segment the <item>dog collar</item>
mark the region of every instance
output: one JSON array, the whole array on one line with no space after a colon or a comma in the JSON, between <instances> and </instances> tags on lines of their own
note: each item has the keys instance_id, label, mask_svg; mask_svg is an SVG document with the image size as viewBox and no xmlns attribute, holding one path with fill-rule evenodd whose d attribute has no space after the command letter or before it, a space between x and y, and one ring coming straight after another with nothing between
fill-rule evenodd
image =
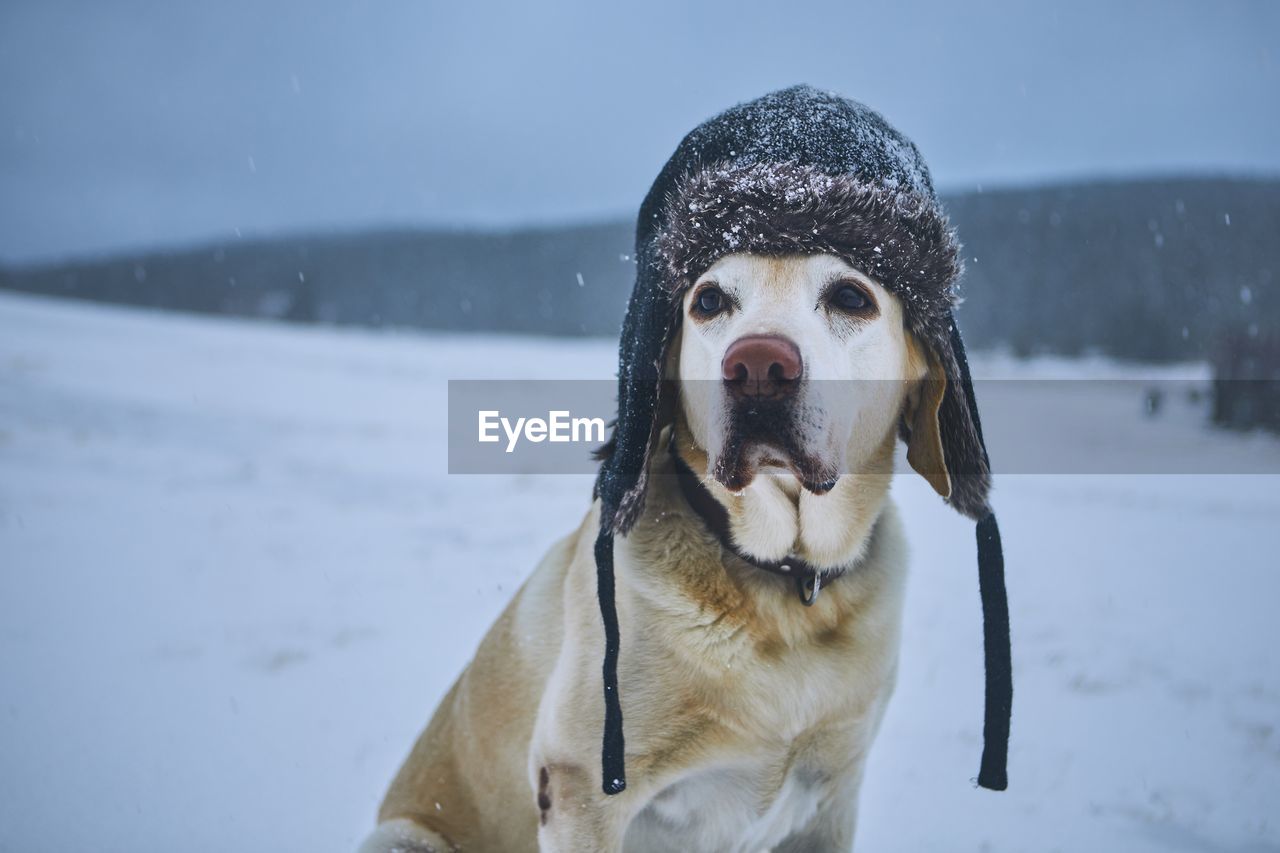
<instances>
[{"instance_id":1,"label":"dog collar","mask_svg":"<svg viewBox=\"0 0 1280 853\"><path fill-rule=\"evenodd\" d=\"M724 549L754 568L794 580L800 601L806 606L812 606L825 586L842 576L852 566L829 569L820 569L802 558L792 554L778 561L763 561L745 554L733 543L728 512L679 455L673 440L668 446L676 473L676 477L685 500L716 537Z\"/></svg>"}]
</instances>

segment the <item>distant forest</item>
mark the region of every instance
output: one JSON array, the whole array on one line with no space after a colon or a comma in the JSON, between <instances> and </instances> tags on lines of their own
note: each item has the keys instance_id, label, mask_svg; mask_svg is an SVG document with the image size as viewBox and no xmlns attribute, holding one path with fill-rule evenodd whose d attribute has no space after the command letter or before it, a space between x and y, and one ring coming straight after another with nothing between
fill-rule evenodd
<instances>
[{"instance_id":1,"label":"distant forest","mask_svg":"<svg viewBox=\"0 0 1280 853\"><path fill-rule=\"evenodd\" d=\"M1094 352L1155 361L1207 358L1225 340L1272 335L1280 326L1275 277L1280 273L1280 180L1152 179L951 194L943 200L965 246L964 303L956 316L973 348L1005 347L1018 354ZM220 242L196 248L0 270L0 288L141 306L302 322L565 335L616 336L634 274L631 222L493 232L404 230Z\"/></svg>"}]
</instances>

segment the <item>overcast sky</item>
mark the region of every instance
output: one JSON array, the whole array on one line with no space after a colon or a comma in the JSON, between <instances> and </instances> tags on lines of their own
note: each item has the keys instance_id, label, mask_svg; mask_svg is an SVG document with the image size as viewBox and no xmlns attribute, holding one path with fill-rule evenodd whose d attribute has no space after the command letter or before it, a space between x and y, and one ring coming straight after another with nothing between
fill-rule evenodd
<instances>
[{"instance_id":1,"label":"overcast sky","mask_svg":"<svg viewBox=\"0 0 1280 853\"><path fill-rule=\"evenodd\" d=\"M73 3L56 0L0 0L0 260L17 261L291 230L396 224L507 225L633 214L648 185L685 131L725 106L798 81L833 89L871 104L918 142L943 188L958 189L1068 177L1180 171L1280 174L1280 4L1269 2L1024 2L1001 4L875 2L571 3L346 2L243 0Z\"/></svg>"}]
</instances>

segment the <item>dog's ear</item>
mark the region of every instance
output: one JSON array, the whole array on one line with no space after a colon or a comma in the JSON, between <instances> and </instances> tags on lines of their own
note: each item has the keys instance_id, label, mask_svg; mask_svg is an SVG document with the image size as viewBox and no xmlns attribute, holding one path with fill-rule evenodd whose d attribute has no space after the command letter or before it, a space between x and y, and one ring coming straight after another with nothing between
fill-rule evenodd
<instances>
[{"instance_id":1,"label":"dog's ear","mask_svg":"<svg viewBox=\"0 0 1280 853\"><path fill-rule=\"evenodd\" d=\"M903 417L908 446L907 459L912 468L923 477L942 498L947 499L951 496L952 486L946 460L940 422L940 411L947 388L946 373L938 357L927 347L919 343L914 335L908 334L909 363L915 376L920 376L907 395Z\"/></svg>"}]
</instances>

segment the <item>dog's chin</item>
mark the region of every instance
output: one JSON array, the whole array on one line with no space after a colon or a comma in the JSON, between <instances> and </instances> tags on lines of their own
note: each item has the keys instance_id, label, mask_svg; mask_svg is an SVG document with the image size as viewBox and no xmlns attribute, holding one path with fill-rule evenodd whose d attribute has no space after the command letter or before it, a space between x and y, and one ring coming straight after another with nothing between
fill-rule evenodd
<instances>
[{"instance_id":1,"label":"dog's chin","mask_svg":"<svg viewBox=\"0 0 1280 853\"><path fill-rule=\"evenodd\" d=\"M722 440L713 452L712 477L734 494L743 491L760 475L792 475L806 491L820 495L832 490L839 475L839 460L833 460L816 449L814 439L822 438L821 417L790 398L730 400L721 432Z\"/></svg>"},{"instance_id":2,"label":"dog's chin","mask_svg":"<svg viewBox=\"0 0 1280 853\"><path fill-rule=\"evenodd\" d=\"M822 495L834 488L838 475L837 467L812 454L782 449L762 441L744 441L733 447L725 447L712 464L712 477L733 494L740 493L753 483L758 476L773 476L791 474L804 489L816 495Z\"/></svg>"}]
</instances>

